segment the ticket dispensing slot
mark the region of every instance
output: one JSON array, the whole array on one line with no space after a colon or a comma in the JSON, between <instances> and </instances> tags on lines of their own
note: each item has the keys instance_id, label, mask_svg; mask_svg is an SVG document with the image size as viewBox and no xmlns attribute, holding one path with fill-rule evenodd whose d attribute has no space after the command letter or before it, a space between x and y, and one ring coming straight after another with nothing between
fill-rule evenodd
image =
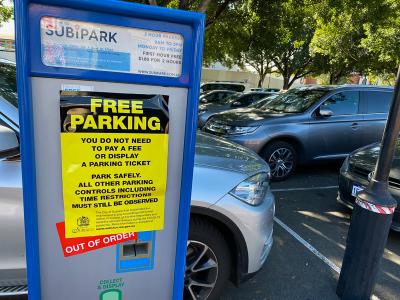
<instances>
[{"instance_id":1,"label":"ticket dispensing slot","mask_svg":"<svg viewBox=\"0 0 400 300\"><path fill-rule=\"evenodd\" d=\"M138 243L132 242L134 243L127 243L122 245L122 257L123 259L130 258L128 259L135 258L147 258L149 255L151 247L151 242Z\"/></svg>"},{"instance_id":2,"label":"ticket dispensing slot","mask_svg":"<svg viewBox=\"0 0 400 300\"><path fill-rule=\"evenodd\" d=\"M139 232L137 240L124 243L117 246L117 272L130 272L146 270L150 270L153 268L154 260L154 252L155 236L155 232Z\"/></svg>"}]
</instances>

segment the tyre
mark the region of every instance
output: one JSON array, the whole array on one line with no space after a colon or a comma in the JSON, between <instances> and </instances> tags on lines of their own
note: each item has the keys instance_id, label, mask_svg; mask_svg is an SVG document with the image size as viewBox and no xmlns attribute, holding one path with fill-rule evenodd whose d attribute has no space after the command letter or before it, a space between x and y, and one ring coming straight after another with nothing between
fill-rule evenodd
<instances>
[{"instance_id":1,"label":"tyre","mask_svg":"<svg viewBox=\"0 0 400 300\"><path fill-rule=\"evenodd\" d=\"M284 180L293 174L296 167L297 161L297 154L293 146L289 143L282 141L273 142L266 147L263 152L262 155L265 160L269 165L271 170L271 179L274 181L279 181Z\"/></svg>"},{"instance_id":2,"label":"tyre","mask_svg":"<svg viewBox=\"0 0 400 300\"><path fill-rule=\"evenodd\" d=\"M196 300L201 299L214 300L218 299L223 289L229 278L231 270L231 254L226 241L223 235L215 226L203 219L196 217L192 217L190 221L189 236L187 245L186 268L184 283L184 300Z\"/></svg>"}]
</instances>

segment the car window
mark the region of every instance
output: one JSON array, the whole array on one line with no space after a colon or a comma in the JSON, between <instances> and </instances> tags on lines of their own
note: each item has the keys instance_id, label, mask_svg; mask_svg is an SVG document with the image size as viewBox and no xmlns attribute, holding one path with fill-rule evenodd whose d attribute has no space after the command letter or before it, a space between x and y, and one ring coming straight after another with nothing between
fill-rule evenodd
<instances>
[{"instance_id":1,"label":"car window","mask_svg":"<svg viewBox=\"0 0 400 300\"><path fill-rule=\"evenodd\" d=\"M217 102L221 104L229 103L233 103L234 102L244 94L242 93L233 93L235 94L231 94L227 97L222 99L223 100L217 101Z\"/></svg>"},{"instance_id":2,"label":"car window","mask_svg":"<svg viewBox=\"0 0 400 300\"><path fill-rule=\"evenodd\" d=\"M226 85L221 85L221 88L220 89L236 91L236 92L240 92L244 91L245 87L244 85L230 84L224 84Z\"/></svg>"},{"instance_id":3,"label":"car window","mask_svg":"<svg viewBox=\"0 0 400 300\"><path fill-rule=\"evenodd\" d=\"M222 100L227 97L228 94L224 92L220 92L218 93L216 98L218 99L216 100Z\"/></svg>"},{"instance_id":4,"label":"car window","mask_svg":"<svg viewBox=\"0 0 400 300\"><path fill-rule=\"evenodd\" d=\"M332 111L334 115L352 115L358 113L359 99L359 91L347 91L345 92L341 92L336 94L332 96L326 101L321 105L321 109L327 109Z\"/></svg>"},{"instance_id":5,"label":"car window","mask_svg":"<svg viewBox=\"0 0 400 300\"><path fill-rule=\"evenodd\" d=\"M218 93L214 93L212 92L208 94L203 97L205 99L209 102L212 102L218 99Z\"/></svg>"},{"instance_id":6,"label":"car window","mask_svg":"<svg viewBox=\"0 0 400 300\"><path fill-rule=\"evenodd\" d=\"M328 93L331 89L322 87L320 88L311 88L300 87L298 88L294 88L282 94L279 94L270 101L269 101L263 106L259 108L268 111L276 112L281 113L301 113L305 111L315 103L321 99L321 97Z\"/></svg>"},{"instance_id":7,"label":"car window","mask_svg":"<svg viewBox=\"0 0 400 300\"><path fill-rule=\"evenodd\" d=\"M233 84L215 83L210 83L208 84L203 84L201 87L201 88L203 92L207 91L218 90L229 90L239 92L241 92L245 90L245 86L240 84Z\"/></svg>"},{"instance_id":8,"label":"car window","mask_svg":"<svg viewBox=\"0 0 400 300\"><path fill-rule=\"evenodd\" d=\"M1 63L0 64L0 97L4 99L9 102L16 107L18 107L16 91L16 70L15 66L11 64Z\"/></svg>"},{"instance_id":9,"label":"car window","mask_svg":"<svg viewBox=\"0 0 400 300\"><path fill-rule=\"evenodd\" d=\"M252 98L252 103L261 99L266 96L263 94L254 94Z\"/></svg>"},{"instance_id":10,"label":"car window","mask_svg":"<svg viewBox=\"0 0 400 300\"><path fill-rule=\"evenodd\" d=\"M246 106L254 102L254 101L260 99L256 97L259 95L257 94L247 94L249 95L244 95L235 101L233 102L239 102L242 106Z\"/></svg>"},{"instance_id":11,"label":"car window","mask_svg":"<svg viewBox=\"0 0 400 300\"><path fill-rule=\"evenodd\" d=\"M252 108L261 109L268 103L272 100L276 98L279 95L272 95L263 98L257 101L250 105L249 104L249 108Z\"/></svg>"},{"instance_id":12,"label":"car window","mask_svg":"<svg viewBox=\"0 0 400 300\"><path fill-rule=\"evenodd\" d=\"M368 91L369 92L366 91L367 92L362 92L362 98L366 103L366 107L367 113L388 113L390 106L392 100L393 94L392 92Z\"/></svg>"}]
</instances>

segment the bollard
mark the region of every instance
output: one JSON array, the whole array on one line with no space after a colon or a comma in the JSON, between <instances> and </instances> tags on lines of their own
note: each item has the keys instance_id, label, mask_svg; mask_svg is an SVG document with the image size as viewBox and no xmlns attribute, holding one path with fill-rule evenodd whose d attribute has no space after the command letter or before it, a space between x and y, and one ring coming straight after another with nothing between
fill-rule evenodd
<instances>
[{"instance_id":1,"label":"bollard","mask_svg":"<svg viewBox=\"0 0 400 300\"><path fill-rule=\"evenodd\" d=\"M380 266L383 253L387 240L393 216L397 203L388 191L388 181L400 127L400 72L398 72L392 103L382 140L380 153L374 172L367 189L361 192L357 195L351 220L346 244L346 248L336 292L341 299L362 300L370 299L372 294L376 279Z\"/></svg>"},{"instance_id":2,"label":"bollard","mask_svg":"<svg viewBox=\"0 0 400 300\"><path fill-rule=\"evenodd\" d=\"M370 299L379 269L382 255L385 247L392 220L396 202L388 192L384 182L373 182L370 188L358 194L352 216L347 239L347 244L336 293L342 299L350 299L355 300ZM379 201L374 200L379 198Z\"/></svg>"}]
</instances>

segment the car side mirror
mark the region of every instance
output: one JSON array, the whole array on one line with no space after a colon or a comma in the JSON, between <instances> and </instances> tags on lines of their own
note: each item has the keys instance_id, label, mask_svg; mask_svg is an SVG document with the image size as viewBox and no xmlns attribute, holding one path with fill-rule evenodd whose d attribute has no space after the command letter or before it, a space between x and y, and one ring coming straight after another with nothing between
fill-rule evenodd
<instances>
[{"instance_id":1,"label":"car side mirror","mask_svg":"<svg viewBox=\"0 0 400 300\"><path fill-rule=\"evenodd\" d=\"M19 142L16 133L12 130L7 127L0 125L0 157L17 154L19 149Z\"/></svg>"},{"instance_id":2,"label":"car side mirror","mask_svg":"<svg viewBox=\"0 0 400 300\"><path fill-rule=\"evenodd\" d=\"M328 109L320 108L319 112L319 116L324 117L330 117L334 114L333 113L332 111Z\"/></svg>"},{"instance_id":3,"label":"car side mirror","mask_svg":"<svg viewBox=\"0 0 400 300\"><path fill-rule=\"evenodd\" d=\"M208 103L208 100L206 99L201 99L200 102L203 103Z\"/></svg>"}]
</instances>

